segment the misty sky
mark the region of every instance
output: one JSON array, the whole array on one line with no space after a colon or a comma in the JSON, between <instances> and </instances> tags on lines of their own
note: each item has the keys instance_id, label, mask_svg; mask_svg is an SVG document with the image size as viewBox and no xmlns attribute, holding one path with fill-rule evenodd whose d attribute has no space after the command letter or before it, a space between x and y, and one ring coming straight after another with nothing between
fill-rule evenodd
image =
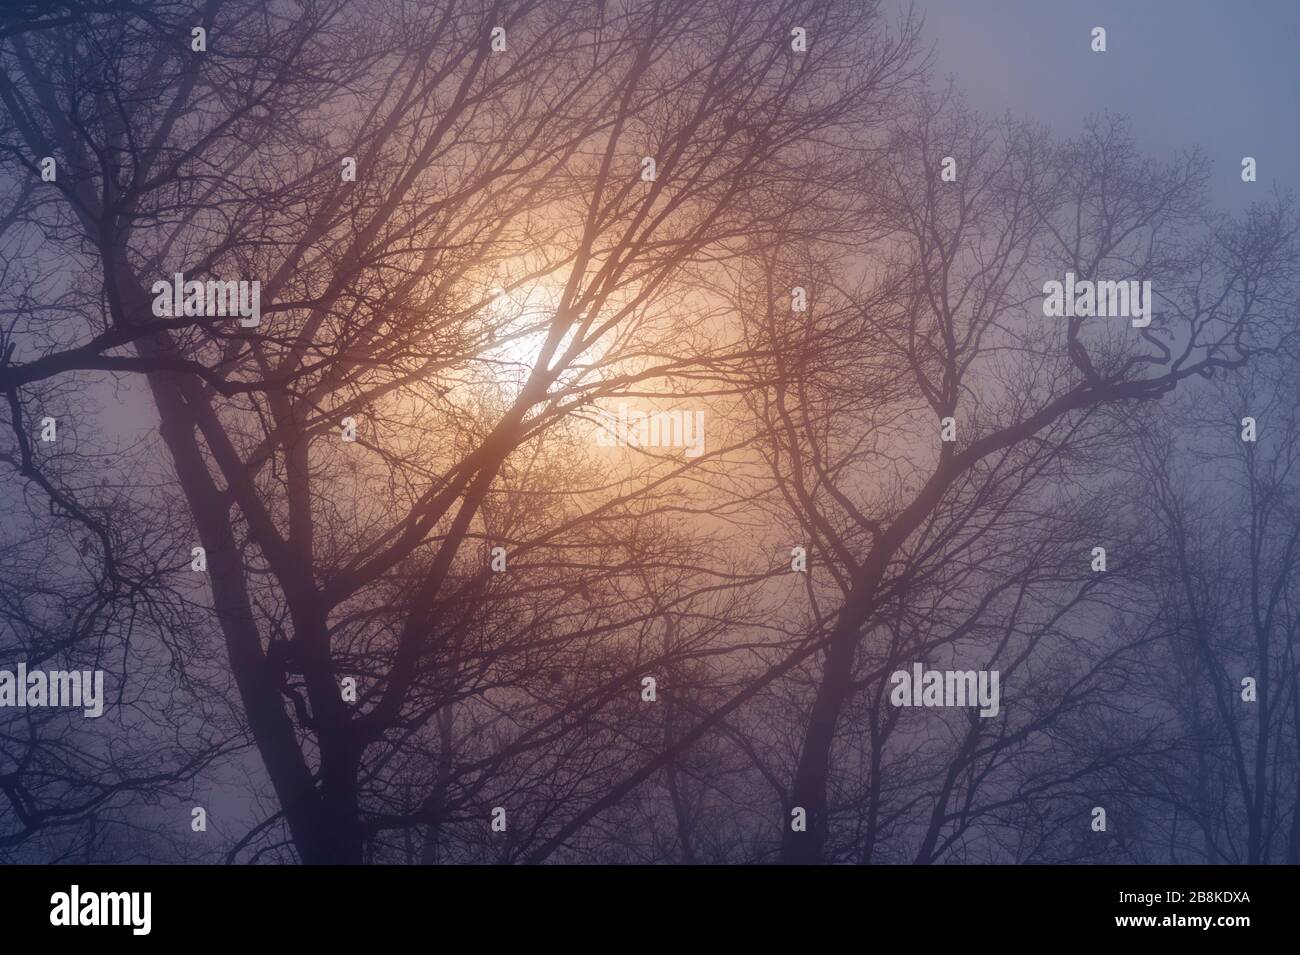
<instances>
[{"instance_id":1,"label":"misty sky","mask_svg":"<svg viewBox=\"0 0 1300 955\"><path fill-rule=\"evenodd\" d=\"M1140 144L1156 157L1199 144L1214 163L1213 201L1234 210L1278 186L1293 190L1300 177L1300 84L1295 62L1300 56L1300 0L1090 0L1086 3L1061 0L915 0L926 21L925 39L934 47L937 76L953 75L973 106L985 111L1023 116L1048 123L1059 133L1072 133L1087 113L1109 111L1129 115ZM1252 187L1240 182L1240 161L1245 154L1257 158L1258 182ZM1107 53L1090 51L1090 30L1096 25L1107 28Z\"/></svg>"}]
</instances>

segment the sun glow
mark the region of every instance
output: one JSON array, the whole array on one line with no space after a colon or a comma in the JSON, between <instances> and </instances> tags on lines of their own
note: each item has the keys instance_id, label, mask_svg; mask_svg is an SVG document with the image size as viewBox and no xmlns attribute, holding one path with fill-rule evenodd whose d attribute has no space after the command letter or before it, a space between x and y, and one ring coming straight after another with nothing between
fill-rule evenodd
<instances>
[{"instance_id":1,"label":"sun glow","mask_svg":"<svg viewBox=\"0 0 1300 955\"><path fill-rule=\"evenodd\" d=\"M498 380L521 388L539 362L562 296L562 287L558 282L542 280L528 286L510 289L498 285L492 289L493 297L487 308L487 319L492 342L483 353L483 360L496 366Z\"/></svg>"},{"instance_id":2,"label":"sun glow","mask_svg":"<svg viewBox=\"0 0 1300 955\"><path fill-rule=\"evenodd\" d=\"M477 357L481 367L486 368L486 378L509 395L517 395L545 359L548 367L553 368L563 361L582 323L577 321L562 329L558 343L548 349L547 342L555 331L556 315L561 306L569 275L558 271L524 281L498 281L487 288L488 304L480 311L485 342ZM558 383L571 383L600 361L608 342L590 342L578 358L561 371Z\"/></svg>"}]
</instances>

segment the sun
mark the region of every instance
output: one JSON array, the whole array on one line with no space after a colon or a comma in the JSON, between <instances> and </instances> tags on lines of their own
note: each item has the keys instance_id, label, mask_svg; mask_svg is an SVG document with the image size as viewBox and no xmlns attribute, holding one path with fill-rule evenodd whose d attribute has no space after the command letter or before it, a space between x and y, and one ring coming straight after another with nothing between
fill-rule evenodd
<instances>
[{"instance_id":1,"label":"sun","mask_svg":"<svg viewBox=\"0 0 1300 955\"><path fill-rule=\"evenodd\" d=\"M487 367L489 378L505 392L517 395L542 362L548 337L553 332L557 313L564 299L567 275L555 273L513 284L501 283L490 286L488 303L483 310L488 344L479 354L479 360ZM580 328L578 322L565 329L557 345L545 356L551 364L562 361ZM586 368L596 362L603 349L601 342L588 343L578 364ZM559 382L570 381L577 371L566 368L559 376Z\"/></svg>"},{"instance_id":2,"label":"sun","mask_svg":"<svg viewBox=\"0 0 1300 955\"><path fill-rule=\"evenodd\" d=\"M487 308L487 319L490 324L493 343L484 353L485 360L497 364L500 376L505 380L516 380L520 387L541 359L541 353L552 327L562 296L562 287L555 281L540 280L527 286L508 289L500 285L493 287L491 301Z\"/></svg>"}]
</instances>

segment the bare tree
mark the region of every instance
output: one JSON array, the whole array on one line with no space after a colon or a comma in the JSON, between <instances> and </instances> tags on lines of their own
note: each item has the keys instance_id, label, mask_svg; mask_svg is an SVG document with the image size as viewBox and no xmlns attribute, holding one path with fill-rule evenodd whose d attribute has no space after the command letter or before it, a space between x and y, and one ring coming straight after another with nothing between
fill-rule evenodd
<instances>
[{"instance_id":1,"label":"bare tree","mask_svg":"<svg viewBox=\"0 0 1300 955\"><path fill-rule=\"evenodd\" d=\"M4 844L55 857L111 858L139 828L158 830L133 853L248 861L356 862L1146 860L1195 852L1219 862L1297 857L1291 443L1231 445L1246 523L1193 508L1170 419L1188 387L1209 412L1189 433L1221 429L1218 384L1269 368L1268 407L1285 407L1294 389L1296 217L1282 198L1235 221L1206 212L1203 159L1146 160L1119 119L1099 117L1067 143L1029 122L987 120L928 83L913 16L889 20L877 3L709 0L400 4L372 0L84 2L20 10L0 22L0 382L9 415L0 457L20 517L0 542L2 649L27 660L68 660L117 674L111 724L31 712L3 724ZM891 701L891 675L914 664L1001 674L1000 712L905 710ZM260 763L209 851L150 819L245 766L245 750ZM1144 315L1048 315L1044 282L1151 282ZM1087 839L1082 820L1099 801L1125 820L1110 839ZM1257 704L1235 703L1241 668L1257 679ZM44 417L60 422L57 442L33 438ZM1261 400L1241 391L1240 417Z\"/></svg>"},{"instance_id":2,"label":"bare tree","mask_svg":"<svg viewBox=\"0 0 1300 955\"><path fill-rule=\"evenodd\" d=\"M297 850L305 861L361 861L367 839L384 830L486 818L493 792L508 791L539 823L602 778L589 762L609 750L595 714L629 693L645 667L697 652L718 623L694 624L667 655L630 654L611 635L635 631L661 605L716 586L707 571L678 594L662 581L674 514L692 512L677 483L684 462L657 457L621 475L564 467L585 452L580 419L600 399L657 397L732 389L723 375L736 350L706 297L695 307L684 297L731 241L799 213L787 180L801 166L830 169L820 137L876 123L885 96L909 78L912 25L885 37L873 11L815 4L514 5L394 12L381 4L313 4L294 17L273 7L211 3L163 22L89 17L65 29L11 36L1 97L20 139L10 154L34 173L38 155L59 156L62 230L49 240L86 255L103 288L87 298L79 344L7 369L13 390L73 369L143 373L207 563L213 603L247 718ZM192 278L260 277L263 323L254 329L199 316L153 318L152 283L178 272ZM584 672L572 698L545 687L548 656ZM792 23L819 36L819 58L796 61L789 41ZM493 579L484 550L498 542L509 552L510 573ZM422 793L391 785L390 771L421 780ZM337 440L345 418L360 422L354 446ZM541 781L514 778L537 759L548 768ZM344 676L361 687L356 707L339 692ZM625 590L619 565L637 573L641 590ZM205 50L188 41L192 20L205 31Z\"/></svg>"},{"instance_id":3,"label":"bare tree","mask_svg":"<svg viewBox=\"0 0 1300 955\"><path fill-rule=\"evenodd\" d=\"M828 834L828 789L836 731L864 679L878 691L891 666L855 678L865 637L920 602L926 628L941 624L938 610L953 592L978 603L1016 579L1014 557L996 552L997 572L982 584L974 574L928 603L918 583L976 553L976 541L1015 531L1024 501L1038 501L1040 520L1060 505L1039 491L1046 482L1072 480L1062 463L1097 451L1108 410L1160 398L1189 377L1244 364L1256 351L1279 347L1288 338L1280 292L1287 287L1294 226L1287 212L1260 213L1241 225L1198 225L1202 173L1195 157L1164 168L1138 158L1118 120L1098 120L1079 141L1056 147L1026 124L981 124L952 104L926 93L895 140L894 177L876 193L894 231L875 248L886 264L880 278L829 296L815 333L768 331L786 353L761 408L771 436L769 454L794 513L828 577L816 626L829 628L787 805L808 812L808 832L785 828L782 859L799 863L821 858ZM1136 330L1126 321L1043 317L1043 281L1069 271L1081 280L1142 278L1152 281L1160 303L1152 327ZM939 800L944 801L969 753L952 763ZM1092 545L1084 539L1073 542L1082 569ZM995 643L1004 646L1015 625L1006 620ZM937 832L932 827L920 854L926 859ZM944 166L954 159L957 177L945 181ZM941 439L945 418L956 440ZM1035 530L1052 543L1050 525Z\"/></svg>"}]
</instances>

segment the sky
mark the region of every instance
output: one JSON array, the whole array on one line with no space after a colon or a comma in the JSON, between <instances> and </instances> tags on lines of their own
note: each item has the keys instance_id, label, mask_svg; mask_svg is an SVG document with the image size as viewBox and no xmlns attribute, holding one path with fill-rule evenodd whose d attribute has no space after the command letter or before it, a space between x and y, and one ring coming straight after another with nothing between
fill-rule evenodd
<instances>
[{"instance_id":1,"label":"sky","mask_svg":"<svg viewBox=\"0 0 1300 955\"><path fill-rule=\"evenodd\" d=\"M1139 144L1159 159L1198 145L1215 165L1210 195L1217 206L1238 211L1277 188L1300 194L1300 0L916 0L916 9L926 18L925 42L934 46L936 75L953 76L974 107L987 112L1021 116L1044 122L1061 134L1072 134L1089 113L1110 111L1130 116ZM1250 186L1240 180L1242 156L1256 157L1258 181ZM1091 30L1098 25L1107 30L1107 52L1091 51Z\"/></svg>"}]
</instances>

